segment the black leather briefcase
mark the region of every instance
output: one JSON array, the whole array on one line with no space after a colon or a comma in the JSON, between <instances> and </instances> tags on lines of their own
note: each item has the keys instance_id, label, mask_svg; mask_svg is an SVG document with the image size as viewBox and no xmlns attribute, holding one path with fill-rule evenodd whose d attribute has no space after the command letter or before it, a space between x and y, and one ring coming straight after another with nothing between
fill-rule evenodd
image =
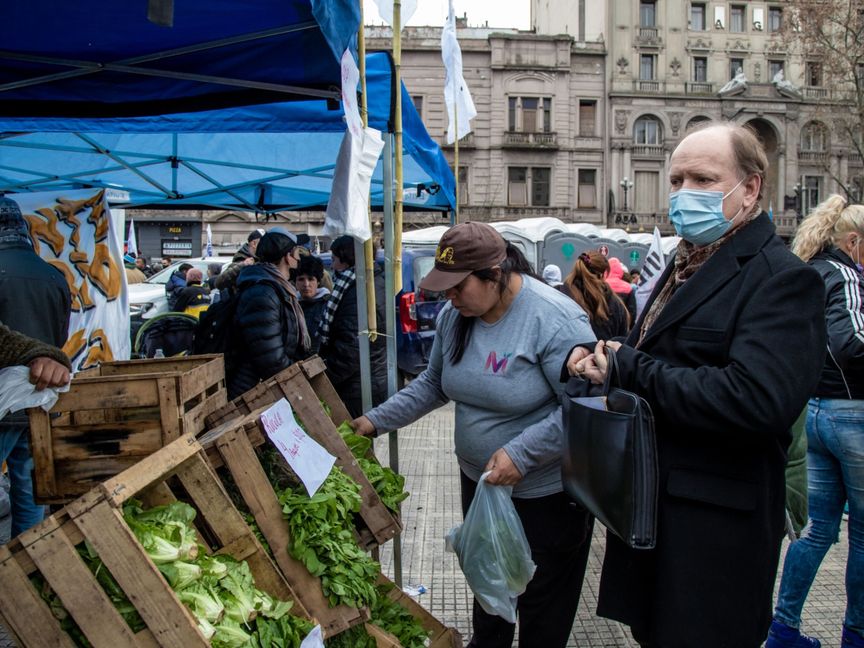
<instances>
[{"instance_id":1,"label":"black leather briefcase","mask_svg":"<svg viewBox=\"0 0 864 648\"><path fill-rule=\"evenodd\" d=\"M562 479L565 492L592 513L604 526L633 549L650 549L655 546L658 484L658 467L653 414L647 402L637 395L620 388L617 358L614 351L607 347L606 352L609 364L605 382L601 387L579 377L570 378L566 386L563 407L564 449Z\"/></svg>"}]
</instances>

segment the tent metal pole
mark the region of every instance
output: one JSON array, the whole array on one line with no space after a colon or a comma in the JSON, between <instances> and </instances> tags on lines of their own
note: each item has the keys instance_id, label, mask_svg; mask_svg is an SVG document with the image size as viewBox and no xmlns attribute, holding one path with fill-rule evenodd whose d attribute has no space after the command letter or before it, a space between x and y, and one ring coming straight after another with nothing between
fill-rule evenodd
<instances>
[{"instance_id":1,"label":"tent metal pole","mask_svg":"<svg viewBox=\"0 0 864 648\"><path fill-rule=\"evenodd\" d=\"M388 397L398 392L398 378L395 307L397 294L395 280L394 244L393 163L393 134L385 134L385 143L383 159L383 177L386 188L383 199L383 232L385 244L385 283L386 323L387 377ZM393 538L394 581L398 587L402 588L402 539L400 533ZM394 472L399 472L398 431L393 431L388 436L389 461L390 467Z\"/></svg>"},{"instance_id":2,"label":"tent metal pole","mask_svg":"<svg viewBox=\"0 0 864 648\"><path fill-rule=\"evenodd\" d=\"M394 163L395 187L394 232L394 271L395 289L397 293L402 290L402 241L403 219L403 145L401 60L402 45L401 38L401 0L393 0L393 41L394 79L393 86L395 94L394 141L395 154Z\"/></svg>"},{"instance_id":3,"label":"tent metal pole","mask_svg":"<svg viewBox=\"0 0 864 648\"><path fill-rule=\"evenodd\" d=\"M367 302L365 288L367 281L373 281L375 277L367 277L366 268L363 262L364 248L363 242L354 239L354 245L355 261L354 268L356 275L355 287L357 298L358 336L360 367L362 408L364 412L372 408L371 376L371 368L367 311Z\"/></svg>"}]
</instances>

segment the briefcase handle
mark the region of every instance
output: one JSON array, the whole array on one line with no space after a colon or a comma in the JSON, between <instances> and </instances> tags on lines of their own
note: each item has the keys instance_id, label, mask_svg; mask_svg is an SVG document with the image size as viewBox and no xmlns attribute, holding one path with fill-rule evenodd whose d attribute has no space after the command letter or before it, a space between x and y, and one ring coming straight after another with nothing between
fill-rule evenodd
<instances>
[{"instance_id":1,"label":"briefcase handle","mask_svg":"<svg viewBox=\"0 0 864 648\"><path fill-rule=\"evenodd\" d=\"M607 369L602 390L602 396L608 396L612 387L620 387L620 382L619 365L616 353L610 346L604 344L604 349L607 361Z\"/></svg>"}]
</instances>

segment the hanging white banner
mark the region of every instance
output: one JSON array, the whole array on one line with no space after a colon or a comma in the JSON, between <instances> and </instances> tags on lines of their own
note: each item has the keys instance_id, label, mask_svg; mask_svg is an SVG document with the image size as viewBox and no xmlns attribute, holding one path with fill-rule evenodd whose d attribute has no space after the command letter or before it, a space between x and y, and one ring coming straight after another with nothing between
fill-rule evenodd
<instances>
[{"instance_id":1,"label":"hanging white banner","mask_svg":"<svg viewBox=\"0 0 864 648\"><path fill-rule=\"evenodd\" d=\"M380 16L388 25L393 26L393 0L374 0ZM407 23L415 13L417 6L417 0L402 0L400 16L401 28L404 28Z\"/></svg>"},{"instance_id":2,"label":"hanging white banner","mask_svg":"<svg viewBox=\"0 0 864 648\"><path fill-rule=\"evenodd\" d=\"M445 103L448 114L448 128L446 138L447 144L452 144L456 139L460 139L471 132L470 120L474 119L478 114L463 74L462 56L456 33L455 15L452 0L450 0L448 17L443 28L441 44L442 58L445 68L445 85L444 89ZM455 130L458 121L458 134Z\"/></svg>"},{"instance_id":3,"label":"hanging white banner","mask_svg":"<svg viewBox=\"0 0 864 648\"><path fill-rule=\"evenodd\" d=\"M666 265L662 247L662 238L659 229L655 226L653 234L653 239L647 255L641 269L640 276L640 282L636 290L637 316L641 313L656 284Z\"/></svg>"},{"instance_id":4,"label":"hanging white banner","mask_svg":"<svg viewBox=\"0 0 864 648\"><path fill-rule=\"evenodd\" d=\"M92 367L102 362L129 359L131 349L128 295L123 260L123 224L112 215L103 190L86 189L59 193L54 192L18 194L13 197L20 207L27 223L36 253L64 274L72 297L72 309L69 326L69 337L63 349L71 360L74 372Z\"/></svg>"}]
</instances>

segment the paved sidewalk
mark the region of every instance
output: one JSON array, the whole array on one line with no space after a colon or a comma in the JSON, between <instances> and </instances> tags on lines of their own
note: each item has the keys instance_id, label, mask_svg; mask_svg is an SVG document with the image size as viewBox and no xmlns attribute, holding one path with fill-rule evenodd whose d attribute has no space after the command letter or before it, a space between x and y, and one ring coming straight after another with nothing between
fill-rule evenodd
<instances>
[{"instance_id":1,"label":"paved sidewalk","mask_svg":"<svg viewBox=\"0 0 864 648\"><path fill-rule=\"evenodd\" d=\"M399 433L400 470L406 477L406 486L412 495L402 504L404 531L402 541L403 586L424 585L428 591L416 599L443 622L458 629L468 643L471 630L471 595L454 555L444 551L443 537L450 528L461 521L458 468L453 452L453 407L448 406L430 414ZM845 522L839 544L832 548L824 561L805 606L803 624L805 631L821 639L825 648L840 645L840 632L845 606L844 573L848 548ZM602 526L597 523L579 608L568 647L594 647L638 648L625 627L594 615L605 541ZM385 572L393 576L392 548L389 544L382 552L381 559ZM376 439L376 451L383 464L388 461L388 440Z\"/></svg>"}]
</instances>

